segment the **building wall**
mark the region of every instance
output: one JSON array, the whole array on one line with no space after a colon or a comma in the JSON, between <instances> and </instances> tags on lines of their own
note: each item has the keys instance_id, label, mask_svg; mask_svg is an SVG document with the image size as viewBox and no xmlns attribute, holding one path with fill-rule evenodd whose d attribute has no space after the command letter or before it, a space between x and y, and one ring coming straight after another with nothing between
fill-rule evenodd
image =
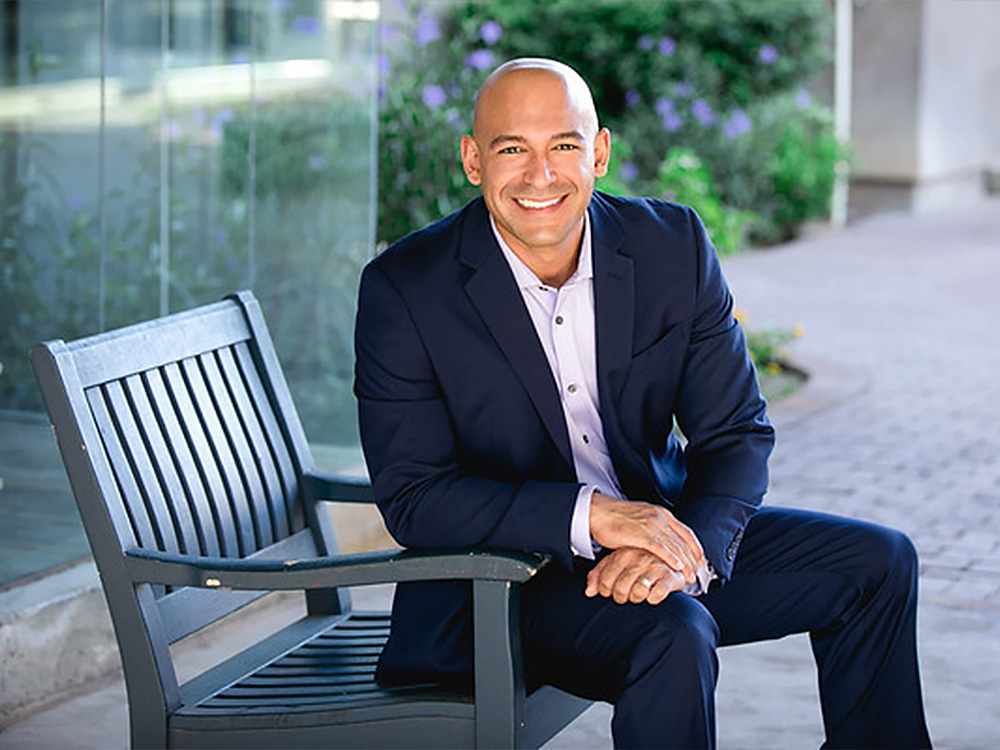
<instances>
[{"instance_id":1,"label":"building wall","mask_svg":"<svg viewBox=\"0 0 1000 750\"><path fill-rule=\"evenodd\" d=\"M850 213L853 218L889 210L929 210L981 198L988 185L986 177L1000 162L1000 45L996 42L1000 23L1000 4L991 0L855 0L853 33L852 140L856 157L851 180Z\"/></svg>"}]
</instances>

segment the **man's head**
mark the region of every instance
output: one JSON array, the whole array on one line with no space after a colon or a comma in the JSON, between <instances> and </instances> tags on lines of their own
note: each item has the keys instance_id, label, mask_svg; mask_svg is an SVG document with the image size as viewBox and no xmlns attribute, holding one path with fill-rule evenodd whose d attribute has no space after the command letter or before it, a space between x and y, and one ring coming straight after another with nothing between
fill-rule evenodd
<instances>
[{"instance_id":1,"label":"man's head","mask_svg":"<svg viewBox=\"0 0 1000 750\"><path fill-rule=\"evenodd\" d=\"M577 252L583 225L583 216L591 199L595 178L606 174L610 148L610 134L599 127L591 93L582 78L572 68L553 60L526 58L504 63L487 78L477 95L472 136L463 137L461 145L462 162L469 181L482 188L484 200L506 242L524 260Z\"/></svg>"}]
</instances>

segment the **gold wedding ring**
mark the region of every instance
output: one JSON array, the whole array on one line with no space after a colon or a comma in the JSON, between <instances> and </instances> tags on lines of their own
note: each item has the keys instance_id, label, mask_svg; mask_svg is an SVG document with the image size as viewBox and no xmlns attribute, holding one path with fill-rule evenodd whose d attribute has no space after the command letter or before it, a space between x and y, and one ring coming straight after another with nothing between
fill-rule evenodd
<instances>
[{"instance_id":1,"label":"gold wedding ring","mask_svg":"<svg viewBox=\"0 0 1000 750\"><path fill-rule=\"evenodd\" d=\"M640 576L637 581L642 584L648 588L652 588L655 584L655 582L645 576Z\"/></svg>"}]
</instances>

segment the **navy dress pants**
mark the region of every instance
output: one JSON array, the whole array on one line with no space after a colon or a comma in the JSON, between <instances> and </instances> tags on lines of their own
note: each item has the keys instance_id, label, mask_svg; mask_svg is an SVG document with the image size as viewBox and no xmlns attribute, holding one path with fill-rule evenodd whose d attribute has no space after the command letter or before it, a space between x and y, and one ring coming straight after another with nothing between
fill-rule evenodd
<instances>
[{"instance_id":1,"label":"navy dress pants","mask_svg":"<svg viewBox=\"0 0 1000 750\"><path fill-rule=\"evenodd\" d=\"M673 593L661 605L621 604L602 597L588 598L583 594L588 564L581 564L572 572L550 566L522 591L522 632L529 681L550 683L581 696L614 703L613 736L617 748L699 748L715 746L714 699L718 667L716 648L808 631L817 666L827 748L914 748L931 746L923 711L916 647L917 560L915 550L906 535L874 524L812 512L766 507L754 514L746 529L730 581L699 597Z\"/></svg>"}]
</instances>

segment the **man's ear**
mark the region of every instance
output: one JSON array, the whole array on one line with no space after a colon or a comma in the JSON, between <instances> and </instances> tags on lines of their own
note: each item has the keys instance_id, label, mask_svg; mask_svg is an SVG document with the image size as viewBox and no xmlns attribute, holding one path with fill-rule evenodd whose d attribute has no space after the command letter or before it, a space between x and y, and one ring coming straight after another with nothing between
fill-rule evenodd
<instances>
[{"instance_id":1,"label":"man's ear","mask_svg":"<svg viewBox=\"0 0 1000 750\"><path fill-rule=\"evenodd\" d=\"M479 186L482 182L480 155L477 143L473 137L466 135L461 139L460 149L463 166L467 178L472 185Z\"/></svg>"},{"instance_id":2,"label":"man's ear","mask_svg":"<svg viewBox=\"0 0 1000 750\"><path fill-rule=\"evenodd\" d=\"M607 174L610 157L611 145L610 131L606 128L602 128L595 137L594 147L595 169L595 177L602 177Z\"/></svg>"}]
</instances>

